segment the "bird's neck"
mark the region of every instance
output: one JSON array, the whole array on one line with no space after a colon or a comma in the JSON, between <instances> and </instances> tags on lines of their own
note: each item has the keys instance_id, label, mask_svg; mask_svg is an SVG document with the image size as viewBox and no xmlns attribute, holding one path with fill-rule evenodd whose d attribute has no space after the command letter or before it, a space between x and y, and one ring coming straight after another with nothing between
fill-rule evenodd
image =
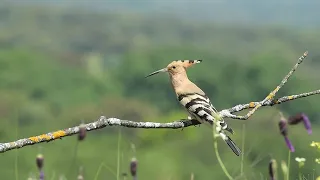
<instances>
[{"instance_id":1,"label":"bird's neck","mask_svg":"<svg viewBox=\"0 0 320 180\"><path fill-rule=\"evenodd\" d=\"M182 72L172 75L170 75L171 83L173 87L177 94L178 92L178 91L188 84L192 83L188 78L186 72Z\"/></svg>"}]
</instances>

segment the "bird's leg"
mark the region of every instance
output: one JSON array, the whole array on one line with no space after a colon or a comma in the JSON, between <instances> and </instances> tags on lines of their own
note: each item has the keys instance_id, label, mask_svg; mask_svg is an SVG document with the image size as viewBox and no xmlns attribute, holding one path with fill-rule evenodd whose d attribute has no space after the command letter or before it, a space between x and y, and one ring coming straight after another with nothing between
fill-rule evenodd
<instances>
[{"instance_id":1,"label":"bird's leg","mask_svg":"<svg viewBox=\"0 0 320 180\"><path fill-rule=\"evenodd\" d=\"M184 124L185 126L185 122L186 123L191 120L187 119L181 119L174 122L180 122ZM184 129L184 127L182 127L181 130L182 132Z\"/></svg>"},{"instance_id":2,"label":"bird's leg","mask_svg":"<svg viewBox=\"0 0 320 180\"><path fill-rule=\"evenodd\" d=\"M193 120L197 121L196 118L194 118L190 113L187 117L188 120ZM198 125L199 128L201 124L200 122L193 125L196 126Z\"/></svg>"},{"instance_id":3,"label":"bird's leg","mask_svg":"<svg viewBox=\"0 0 320 180\"><path fill-rule=\"evenodd\" d=\"M193 118L190 116L187 117L188 120L192 120ZM198 128L199 126L200 128L200 124L198 124ZM196 128L197 124L194 125ZM194 118L194 120L195 120L195 119Z\"/></svg>"},{"instance_id":4,"label":"bird's leg","mask_svg":"<svg viewBox=\"0 0 320 180\"><path fill-rule=\"evenodd\" d=\"M192 119L181 119L174 122L180 122L184 124L184 127L187 127L193 125L195 126L200 124L202 123L195 119L190 118ZM184 129L183 127L182 130Z\"/></svg>"}]
</instances>

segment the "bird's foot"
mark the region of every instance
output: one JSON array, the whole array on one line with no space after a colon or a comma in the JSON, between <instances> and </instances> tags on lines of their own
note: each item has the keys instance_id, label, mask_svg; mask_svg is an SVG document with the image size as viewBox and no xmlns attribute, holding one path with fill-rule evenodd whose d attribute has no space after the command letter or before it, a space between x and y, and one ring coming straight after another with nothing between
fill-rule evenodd
<instances>
[{"instance_id":1,"label":"bird's foot","mask_svg":"<svg viewBox=\"0 0 320 180\"><path fill-rule=\"evenodd\" d=\"M179 122L184 124L185 126L186 120L185 119L181 119L173 122ZM181 130L182 132L184 129L184 127L182 127Z\"/></svg>"},{"instance_id":2,"label":"bird's foot","mask_svg":"<svg viewBox=\"0 0 320 180\"><path fill-rule=\"evenodd\" d=\"M174 121L175 122L185 123L187 120L185 119L182 119Z\"/></svg>"},{"instance_id":3,"label":"bird's foot","mask_svg":"<svg viewBox=\"0 0 320 180\"><path fill-rule=\"evenodd\" d=\"M198 120L192 119L180 119L182 120L173 121L175 122L179 122L184 124L185 125L181 128L184 129L184 127L186 127L191 126L191 125L200 127L200 123L201 124Z\"/></svg>"},{"instance_id":4,"label":"bird's foot","mask_svg":"<svg viewBox=\"0 0 320 180\"><path fill-rule=\"evenodd\" d=\"M190 120L191 121L196 119L193 119L190 115L189 117L188 115L187 120ZM196 124L193 126L197 127L200 127L200 124Z\"/></svg>"}]
</instances>

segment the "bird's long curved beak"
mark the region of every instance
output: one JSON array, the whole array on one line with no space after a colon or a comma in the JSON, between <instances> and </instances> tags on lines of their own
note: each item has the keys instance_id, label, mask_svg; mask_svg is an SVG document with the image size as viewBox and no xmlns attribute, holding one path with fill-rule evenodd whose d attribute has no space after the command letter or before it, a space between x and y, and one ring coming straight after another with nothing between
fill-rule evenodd
<instances>
[{"instance_id":1,"label":"bird's long curved beak","mask_svg":"<svg viewBox=\"0 0 320 180\"><path fill-rule=\"evenodd\" d=\"M167 72L169 70L167 68L163 68L163 69L158 70L149 74L150 75L145 76L145 78L149 77L156 74L163 72Z\"/></svg>"}]
</instances>

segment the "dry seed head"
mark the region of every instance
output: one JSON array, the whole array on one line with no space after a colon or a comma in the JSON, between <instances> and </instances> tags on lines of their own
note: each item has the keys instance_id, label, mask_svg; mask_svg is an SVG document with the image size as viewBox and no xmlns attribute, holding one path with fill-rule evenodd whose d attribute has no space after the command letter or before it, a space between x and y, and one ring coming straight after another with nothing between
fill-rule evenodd
<instances>
[{"instance_id":1,"label":"dry seed head","mask_svg":"<svg viewBox=\"0 0 320 180\"><path fill-rule=\"evenodd\" d=\"M84 123L80 124L79 129L78 140L81 141L85 139L86 135L86 128L84 124L82 124Z\"/></svg>"},{"instance_id":2,"label":"dry seed head","mask_svg":"<svg viewBox=\"0 0 320 180\"><path fill-rule=\"evenodd\" d=\"M134 157L133 157L130 164L130 170L132 177L135 177L137 173L137 159Z\"/></svg>"},{"instance_id":3,"label":"dry seed head","mask_svg":"<svg viewBox=\"0 0 320 180\"><path fill-rule=\"evenodd\" d=\"M288 174L288 167L285 161L282 160L281 163L281 167L282 171L285 176Z\"/></svg>"},{"instance_id":4,"label":"dry seed head","mask_svg":"<svg viewBox=\"0 0 320 180\"><path fill-rule=\"evenodd\" d=\"M277 167L277 164L275 159L271 159L271 161L269 163L269 175L272 180L276 179L275 178L276 171Z\"/></svg>"},{"instance_id":5,"label":"dry seed head","mask_svg":"<svg viewBox=\"0 0 320 180\"><path fill-rule=\"evenodd\" d=\"M36 162L38 169L42 169L43 166L44 158L42 154L38 154L36 158Z\"/></svg>"}]
</instances>

